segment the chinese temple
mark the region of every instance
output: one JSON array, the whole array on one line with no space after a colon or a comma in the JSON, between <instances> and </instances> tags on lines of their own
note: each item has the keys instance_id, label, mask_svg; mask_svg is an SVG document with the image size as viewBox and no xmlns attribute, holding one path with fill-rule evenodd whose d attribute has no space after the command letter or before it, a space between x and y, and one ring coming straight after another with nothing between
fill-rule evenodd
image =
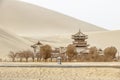
<instances>
[{"instance_id":1,"label":"chinese temple","mask_svg":"<svg viewBox=\"0 0 120 80\"><path fill-rule=\"evenodd\" d=\"M86 39L88 39L88 35L83 34L79 29L79 32L75 33L77 34L72 35L72 39L74 39L73 44L75 46L78 53L84 50L86 50L89 45L87 43Z\"/></svg>"}]
</instances>

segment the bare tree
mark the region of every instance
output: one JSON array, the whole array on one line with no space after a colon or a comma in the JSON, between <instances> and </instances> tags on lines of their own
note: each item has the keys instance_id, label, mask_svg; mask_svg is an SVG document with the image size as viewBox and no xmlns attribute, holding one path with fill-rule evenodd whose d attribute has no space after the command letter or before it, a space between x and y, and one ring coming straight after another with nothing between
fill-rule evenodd
<instances>
[{"instance_id":1,"label":"bare tree","mask_svg":"<svg viewBox=\"0 0 120 80\"><path fill-rule=\"evenodd\" d=\"M15 62L15 59L17 55L15 54L17 53L12 52L11 50L8 56L10 58L12 58L12 62Z\"/></svg>"},{"instance_id":2,"label":"bare tree","mask_svg":"<svg viewBox=\"0 0 120 80\"><path fill-rule=\"evenodd\" d=\"M45 61L46 62L48 58L51 58L51 55L52 49L50 45L43 45L45 46L41 46L40 51L42 57Z\"/></svg>"},{"instance_id":3,"label":"bare tree","mask_svg":"<svg viewBox=\"0 0 120 80\"><path fill-rule=\"evenodd\" d=\"M2 59L0 57L0 62L2 62Z\"/></svg>"},{"instance_id":4,"label":"bare tree","mask_svg":"<svg viewBox=\"0 0 120 80\"><path fill-rule=\"evenodd\" d=\"M20 51L16 53L18 58L20 58L20 61L21 63L24 57L24 53L21 51Z\"/></svg>"},{"instance_id":5,"label":"bare tree","mask_svg":"<svg viewBox=\"0 0 120 80\"><path fill-rule=\"evenodd\" d=\"M28 58L30 58L32 53L31 51L27 50L28 51L24 51L22 52L24 57L26 60L26 62L28 62Z\"/></svg>"},{"instance_id":6,"label":"bare tree","mask_svg":"<svg viewBox=\"0 0 120 80\"><path fill-rule=\"evenodd\" d=\"M69 61L71 61L73 57L77 54L77 53L75 48L76 47L71 44L67 46L67 49L66 54L68 57Z\"/></svg>"},{"instance_id":7,"label":"bare tree","mask_svg":"<svg viewBox=\"0 0 120 80\"><path fill-rule=\"evenodd\" d=\"M37 62L41 61L42 55L39 53L36 54Z\"/></svg>"},{"instance_id":8,"label":"bare tree","mask_svg":"<svg viewBox=\"0 0 120 80\"><path fill-rule=\"evenodd\" d=\"M29 50L25 50L27 51L22 51L16 52L16 57L19 58L20 58L20 62L24 61L23 60L24 57L26 60L26 62L28 62L28 58L30 58L31 57L34 62L34 58L35 59L33 52Z\"/></svg>"},{"instance_id":9,"label":"bare tree","mask_svg":"<svg viewBox=\"0 0 120 80\"><path fill-rule=\"evenodd\" d=\"M30 51L30 53L29 53L31 58L32 58L33 63L35 61L35 57L34 53Z\"/></svg>"}]
</instances>

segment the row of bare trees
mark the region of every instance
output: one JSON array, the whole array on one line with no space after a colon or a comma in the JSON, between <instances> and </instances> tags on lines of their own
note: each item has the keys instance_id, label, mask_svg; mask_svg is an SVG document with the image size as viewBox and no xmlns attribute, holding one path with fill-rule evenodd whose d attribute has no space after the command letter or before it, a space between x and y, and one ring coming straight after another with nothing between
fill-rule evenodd
<instances>
[{"instance_id":1,"label":"row of bare trees","mask_svg":"<svg viewBox=\"0 0 120 80\"><path fill-rule=\"evenodd\" d=\"M20 62L22 62L24 58L25 59L27 63L28 61L29 60L27 59L32 58L33 62L34 60L34 55L32 51L28 50L24 51L22 51L16 52L16 53L11 51L8 56L8 57L12 59L12 63L13 61L14 63L16 58L19 59Z\"/></svg>"},{"instance_id":2,"label":"row of bare trees","mask_svg":"<svg viewBox=\"0 0 120 80\"><path fill-rule=\"evenodd\" d=\"M51 57L51 54L52 50L51 46L47 45L45 45L40 48L40 52L39 52L35 54L31 51L29 50L16 52L16 53L11 51L8 56L8 57L12 59L12 62L15 62L16 59L19 59L20 62L22 62L24 58L25 59L27 63L28 61L28 59L31 58L34 63L36 57L38 62L39 61L40 61L42 57L44 60L44 61L48 61L46 60Z\"/></svg>"}]
</instances>

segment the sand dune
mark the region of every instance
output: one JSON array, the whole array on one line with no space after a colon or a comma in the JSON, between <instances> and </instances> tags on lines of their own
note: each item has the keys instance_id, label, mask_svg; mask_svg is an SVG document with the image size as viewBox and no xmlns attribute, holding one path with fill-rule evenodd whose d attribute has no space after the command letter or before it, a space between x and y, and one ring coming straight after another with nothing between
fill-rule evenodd
<instances>
[{"instance_id":1,"label":"sand dune","mask_svg":"<svg viewBox=\"0 0 120 80\"><path fill-rule=\"evenodd\" d=\"M18 50L19 48L23 48L22 49L28 45L29 45L29 41L26 40L17 36L15 35L18 35L20 35L28 38L29 36L29 40L32 40L32 42L39 40L40 40L45 44L49 44L55 47L64 46L66 46L72 42L71 35L75 33L80 28L83 32L87 32L86 34L90 35L89 36L88 43L92 46L96 46L103 49L108 46L114 46L118 48L118 50L120 50L120 46L119 43L120 39L119 37L120 31L108 31L104 29L88 23L73 18L56 12L50 10L37 6L28 3L17 1L19 0L1 0L0 5L0 24L3 25L3 29L10 31L16 34L14 35L7 32L3 30L0 31L0 38L1 36L0 43L0 48L2 48L0 51L0 52L3 56L5 54L10 50L14 50L14 49ZM49 36L47 37L42 37L44 36ZM95 32L98 31L100 32Z\"/></svg>"},{"instance_id":2,"label":"sand dune","mask_svg":"<svg viewBox=\"0 0 120 80\"><path fill-rule=\"evenodd\" d=\"M101 28L86 22L78 20L68 16L52 11L44 8L27 3L18 1L19 0L1 0L0 13L0 24L4 26L4 30L5 29L9 30L17 34L27 36L36 36L52 34L65 34L73 32L78 29L80 28L84 31L86 32L89 31L103 31L106 29Z\"/></svg>"},{"instance_id":3,"label":"sand dune","mask_svg":"<svg viewBox=\"0 0 120 80\"><path fill-rule=\"evenodd\" d=\"M30 44L33 44L27 40L23 39L24 38L19 37L16 35L8 31L6 31L0 28L0 58L3 57L3 58L7 56L10 51L17 51L26 49L30 49L29 45L30 47Z\"/></svg>"}]
</instances>

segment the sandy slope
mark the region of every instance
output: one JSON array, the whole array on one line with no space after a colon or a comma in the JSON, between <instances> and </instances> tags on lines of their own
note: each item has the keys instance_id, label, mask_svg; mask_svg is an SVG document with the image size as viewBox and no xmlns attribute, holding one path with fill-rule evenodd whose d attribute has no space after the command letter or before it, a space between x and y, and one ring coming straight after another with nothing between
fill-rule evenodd
<instances>
[{"instance_id":1,"label":"sandy slope","mask_svg":"<svg viewBox=\"0 0 120 80\"><path fill-rule=\"evenodd\" d=\"M23 67L24 68L16 67L17 68L13 67L15 68L11 67L6 67L8 68L1 67L0 70L0 80L120 80L120 69L118 68L38 68L40 67L34 68L36 67L32 68L29 68L25 67L27 68Z\"/></svg>"},{"instance_id":2,"label":"sandy slope","mask_svg":"<svg viewBox=\"0 0 120 80\"><path fill-rule=\"evenodd\" d=\"M120 50L120 36L119 38L120 34L120 30L115 30L117 31L110 31L104 32L100 33L102 32L94 33L88 33L89 37L88 41L91 45L96 46L100 48L104 48L110 46L115 46L118 50L119 52Z\"/></svg>"},{"instance_id":3,"label":"sandy slope","mask_svg":"<svg viewBox=\"0 0 120 80\"><path fill-rule=\"evenodd\" d=\"M91 47L92 46L98 46L96 47L104 49L106 47L111 46L115 46L118 50L119 52L120 50L120 46L119 42L120 44L120 39L119 34L120 36L120 30L116 30L118 31L110 31L98 32L94 32L86 33L88 36L88 40L87 40ZM40 39L43 43L48 44L49 44L56 47L63 46L67 46L69 43L70 45L73 40L71 38L71 34L69 35L62 35L52 36L41 38L37 38L35 39ZM30 41L30 38L29 39Z\"/></svg>"},{"instance_id":4,"label":"sandy slope","mask_svg":"<svg viewBox=\"0 0 120 80\"><path fill-rule=\"evenodd\" d=\"M84 31L103 31L106 29L101 28L91 24L78 20L73 18L56 12L40 7L27 3L18 1L19 0L1 0L0 11L0 24L2 24L3 25L5 29L12 31L17 34L21 35L32 36L42 35L55 34L65 34L73 32L78 29L80 28Z\"/></svg>"},{"instance_id":5,"label":"sandy slope","mask_svg":"<svg viewBox=\"0 0 120 80\"><path fill-rule=\"evenodd\" d=\"M25 49L30 49L29 45L30 47L30 44L33 44L27 40L23 39L24 38L19 37L16 35L10 32L4 30L0 28L0 58L4 56L8 56L6 55L10 52L8 51L17 51Z\"/></svg>"}]
</instances>

